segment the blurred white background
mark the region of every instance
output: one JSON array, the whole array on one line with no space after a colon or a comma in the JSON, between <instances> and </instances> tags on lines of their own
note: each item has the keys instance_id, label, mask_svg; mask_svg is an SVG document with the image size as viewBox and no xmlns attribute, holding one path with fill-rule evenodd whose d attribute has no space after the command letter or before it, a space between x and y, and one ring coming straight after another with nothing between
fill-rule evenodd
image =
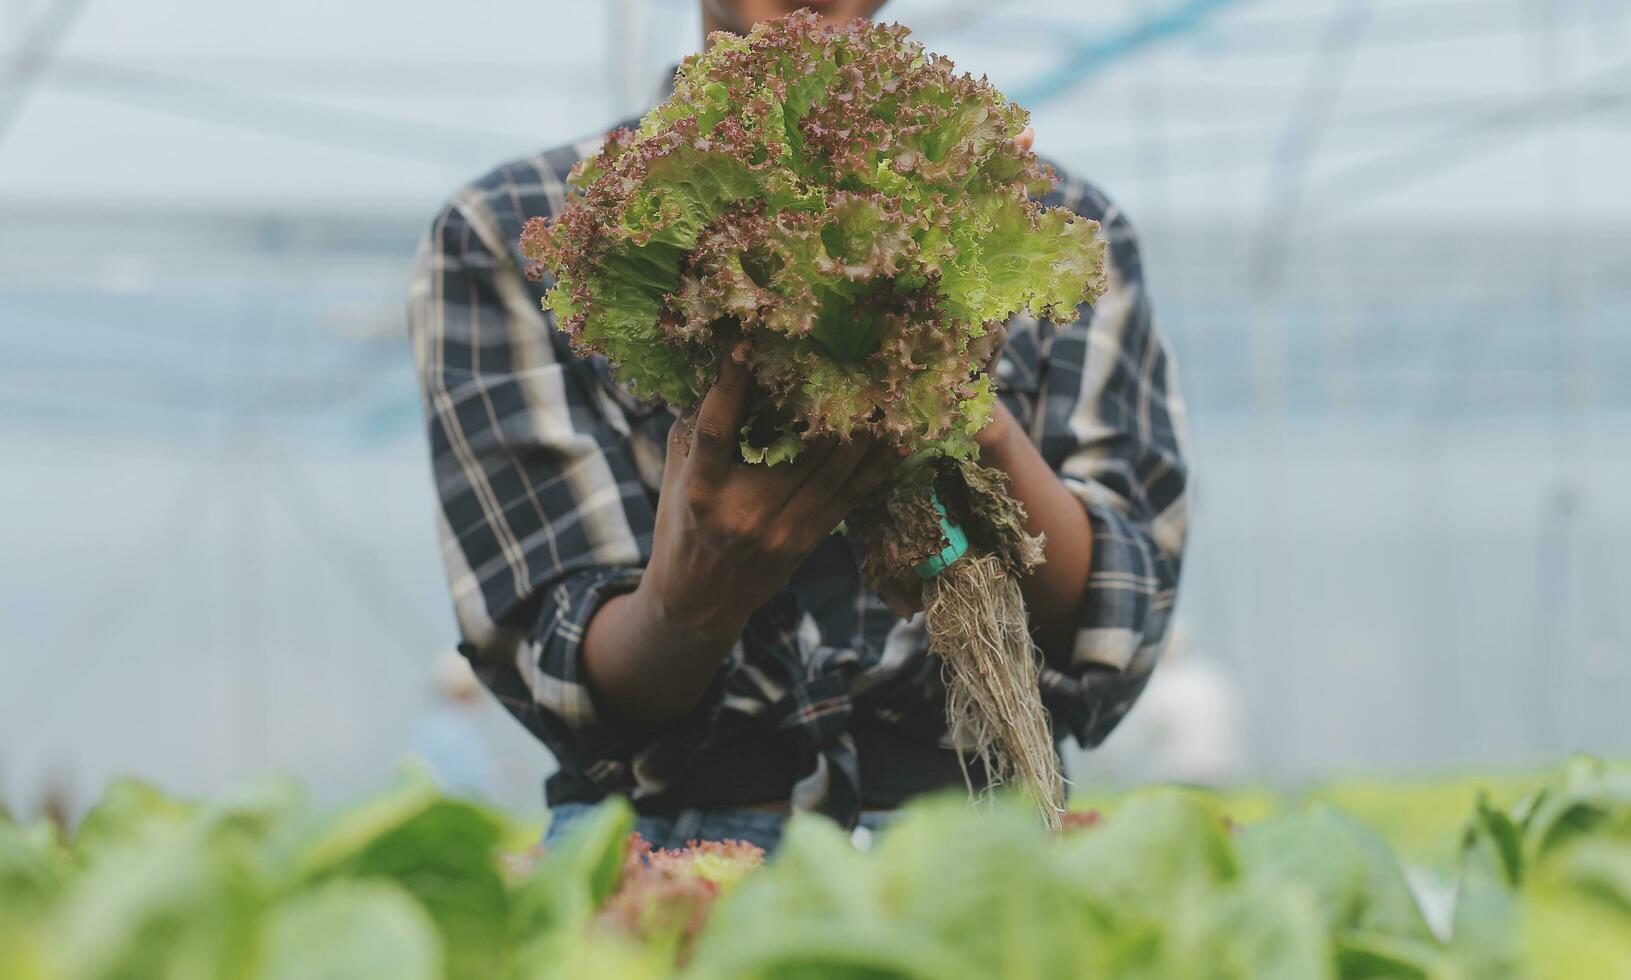
<instances>
[{"instance_id":1,"label":"blurred white background","mask_svg":"<svg viewBox=\"0 0 1631 980\"><path fill-rule=\"evenodd\" d=\"M1035 110L1039 151L1106 188L1143 231L1149 279L1189 397L1195 467L1194 534L1180 602L1181 636L1146 700L1077 778L1312 779L1331 774L1520 766L1576 749L1631 750L1631 2L1623 0L1239 0L896 0L884 14ZM25 813L53 788L82 807L111 773L136 772L179 792L209 792L268 767L298 772L322 795L349 794L382 781L433 711L437 661L455 639L432 529L434 501L404 325L405 282L418 235L453 188L503 159L585 136L645 107L666 67L701 42L695 0L209 3L198 0L0 0L0 800ZM492 784L502 803L536 810L548 756L494 706L477 713L495 756Z\"/></svg>"}]
</instances>

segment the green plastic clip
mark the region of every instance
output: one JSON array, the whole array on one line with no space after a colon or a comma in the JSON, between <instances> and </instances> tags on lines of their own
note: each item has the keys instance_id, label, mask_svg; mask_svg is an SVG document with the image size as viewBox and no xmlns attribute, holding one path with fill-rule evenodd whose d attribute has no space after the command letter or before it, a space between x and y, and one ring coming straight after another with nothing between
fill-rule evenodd
<instances>
[{"instance_id":1,"label":"green plastic clip","mask_svg":"<svg viewBox=\"0 0 1631 980\"><path fill-rule=\"evenodd\" d=\"M966 553L968 549L968 539L960 526L951 522L943 505L936 494L932 499L932 503L939 515L939 522L947 545L941 552L915 567L915 571L920 578L926 581L935 577Z\"/></svg>"}]
</instances>

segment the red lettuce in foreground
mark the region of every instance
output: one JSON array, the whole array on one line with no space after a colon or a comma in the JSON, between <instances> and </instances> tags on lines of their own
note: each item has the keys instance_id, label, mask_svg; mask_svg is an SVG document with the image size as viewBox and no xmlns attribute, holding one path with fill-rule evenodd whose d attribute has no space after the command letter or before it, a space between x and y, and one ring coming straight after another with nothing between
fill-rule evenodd
<instances>
[{"instance_id":1,"label":"red lettuce in foreground","mask_svg":"<svg viewBox=\"0 0 1631 980\"><path fill-rule=\"evenodd\" d=\"M657 849L637 833L630 833L619 882L597 916L598 922L646 942L672 944L682 962L687 957L692 943L703 926L717 898L762 865L765 856L762 848L740 841L694 841L682 850Z\"/></svg>"}]
</instances>

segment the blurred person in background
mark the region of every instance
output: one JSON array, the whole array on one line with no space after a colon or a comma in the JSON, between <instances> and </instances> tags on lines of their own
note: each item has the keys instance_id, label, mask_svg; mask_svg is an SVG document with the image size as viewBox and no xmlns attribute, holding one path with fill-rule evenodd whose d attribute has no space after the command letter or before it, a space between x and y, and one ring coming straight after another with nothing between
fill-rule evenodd
<instances>
[{"instance_id":1,"label":"blurred person in background","mask_svg":"<svg viewBox=\"0 0 1631 980\"><path fill-rule=\"evenodd\" d=\"M940 664L927 654L920 615L904 621L860 585L853 545L802 515L843 509L885 480L899 455L861 439L810 455L820 466L748 467L731 458L748 386L746 367L728 363L700 409L693 446L671 410L637 403L613 379L603 358L578 359L539 307L546 284L526 280L517 244L525 219L558 211L572 165L599 145L592 139L505 164L458 192L430 228L413 285L411 327L428 417L443 547L466 653L485 685L556 755L561 769L546 782L552 837L607 795L626 795L639 813L638 831L659 846L737 837L772 848L791 809L823 812L846 826L874 826L916 794L964 786L964 772L946 731ZM1135 238L1125 218L1094 186L1064 176L1046 201L1099 221L1110 244L1109 292L1069 327L1016 317L995 369L1002 406L980 438L981 462L1008 472L1034 532L1045 535L1047 561L1021 584L1045 664L1041 691L1057 735L1095 746L1117 724L1144 686L1165 642L1187 525L1181 406L1170 355L1154 327ZM880 0L702 0L704 28L744 34L757 22L806 7L835 22L876 14ZM735 535L716 523L723 509L759 513L759 533ZM812 544L791 554L773 544L794 535ZM666 473L689 492L658 494ZM721 506L692 509L698 492Z\"/></svg>"}]
</instances>

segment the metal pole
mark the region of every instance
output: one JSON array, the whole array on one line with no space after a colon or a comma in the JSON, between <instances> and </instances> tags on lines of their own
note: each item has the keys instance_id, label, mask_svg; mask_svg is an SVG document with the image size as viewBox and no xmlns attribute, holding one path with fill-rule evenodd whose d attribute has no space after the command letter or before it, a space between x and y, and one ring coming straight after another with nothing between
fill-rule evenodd
<instances>
[{"instance_id":1,"label":"metal pole","mask_svg":"<svg viewBox=\"0 0 1631 980\"><path fill-rule=\"evenodd\" d=\"M88 4L88 0L57 0L33 20L32 24L21 33L15 51L11 52L4 73L4 84L0 86L0 143L2 143L24 107L34 86L46 71L58 47L77 18ZM21 8L14 4L12 10L20 16Z\"/></svg>"},{"instance_id":2,"label":"metal pole","mask_svg":"<svg viewBox=\"0 0 1631 980\"><path fill-rule=\"evenodd\" d=\"M607 86L612 117L618 119L636 114L646 108L650 93L646 91L650 65L645 64L648 56L647 0L611 0L605 7L606 14Z\"/></svg>"}]
</instances>

